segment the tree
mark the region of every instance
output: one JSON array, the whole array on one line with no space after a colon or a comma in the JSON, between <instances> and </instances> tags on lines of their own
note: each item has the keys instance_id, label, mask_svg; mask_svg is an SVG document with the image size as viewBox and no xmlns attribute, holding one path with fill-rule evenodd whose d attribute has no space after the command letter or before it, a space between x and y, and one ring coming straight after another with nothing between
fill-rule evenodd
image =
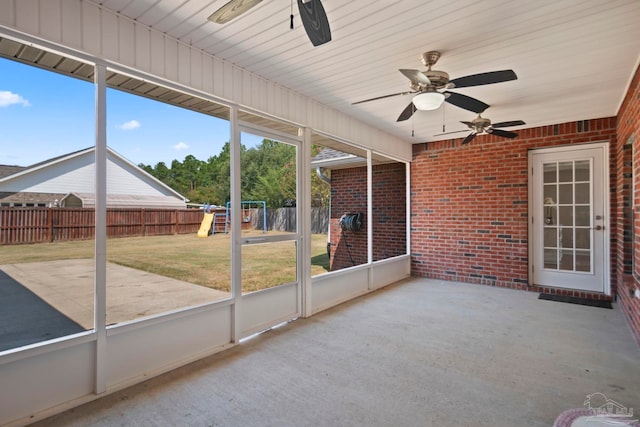
<instances>
[{"instance_id":1,"label":"tree","mask_svg":"<svg viewBox=\"0 0 640 427\"><path fill-rule=\"evenodd\" d=\"M268 207L275 208L296 203L296 146L263 138L259 145L248 149L244 146L240 146L241 166L241 196L243 200L264 200ZM140 167L184 196L194 203L211 204L223 206L230 200L230 145L227 141L219 154L209 157L206 162L199 160L192 155L187 155L182 162L173 159L169 168L164 162L159 162L153 167L141 164ZM313 206L325 206L329 204L330 187L312 171L311 177L312 201ZM318 153L322 147L312 146L313 155Z\"/></svg>"}]
</instances>

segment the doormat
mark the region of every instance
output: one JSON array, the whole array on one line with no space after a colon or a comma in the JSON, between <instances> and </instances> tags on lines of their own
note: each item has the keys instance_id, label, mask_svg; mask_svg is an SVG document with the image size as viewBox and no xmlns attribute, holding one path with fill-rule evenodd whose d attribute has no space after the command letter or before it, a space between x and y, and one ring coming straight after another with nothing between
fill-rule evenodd
<instances>
[{"instance_id":1,"label":"doormat","mask_svg":"<svg viewBox=\"0 0 640 427\"><path fill-rule=\"evenodd\" d=\"M541 293L538 299L542 300L555 301L576 304L596 307L612 309L611 301L602 300L598 300L583 298L562 295L543 293Z\"/></svg>"}]
</instances>

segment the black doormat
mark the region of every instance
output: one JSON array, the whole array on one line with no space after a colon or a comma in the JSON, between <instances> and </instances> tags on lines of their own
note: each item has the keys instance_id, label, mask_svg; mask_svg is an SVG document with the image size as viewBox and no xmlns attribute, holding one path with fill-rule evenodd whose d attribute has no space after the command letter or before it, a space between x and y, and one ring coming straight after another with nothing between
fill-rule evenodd
<instances>
[{"instance_id":1,"label":"black doormat","mask_svg":"<svg viewBox=\"0 0 640 427\"><path fill-rule=\"evenodd\" d=\"M544 300L555 301L576 304L596 307L612 309L611 301L603 300L598 300L583 298L562 295L543 293L539 294L539 299Z\"/></svg>"}]
</instances>

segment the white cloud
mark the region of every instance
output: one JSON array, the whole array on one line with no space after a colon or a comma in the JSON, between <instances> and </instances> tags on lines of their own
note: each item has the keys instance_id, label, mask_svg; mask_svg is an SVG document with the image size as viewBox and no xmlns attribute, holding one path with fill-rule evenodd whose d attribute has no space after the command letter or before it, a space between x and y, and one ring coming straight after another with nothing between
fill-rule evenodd
<instances>
[{"instance_id":1,"label":"white cloud","mask_svg":"<svg viewBox=\"0 0 640 427\"><path fill-rule=\"evenodd\" d=\"M24 99L21 95L16 94L9 91L0 91L0 107L7 107L11 105L17 104L21 104L21 105L26 107L31 105L28 100Z\"/></svg>"},{"instance_id":2,"label":"white cloud","mask_svg":"<svg viewBox=\"0 0 640 427\"><path fill-rule=\"evenodd\" d=\"M132 120L127 122L126 122L119 126L120 129L123 130L131 130L139 128L142 125L136 120Z\"/></svg>"},{"instance_id":3,"label":"white cloud","mask_svg":"<svg viewBox=\"0 0 640 427\"><path fill-rule=\"evenodd\" d=\"M184 150L189 148L189 146L185 143L182 141L172 147L176 150Z\"/></svg>"}]
</instances>

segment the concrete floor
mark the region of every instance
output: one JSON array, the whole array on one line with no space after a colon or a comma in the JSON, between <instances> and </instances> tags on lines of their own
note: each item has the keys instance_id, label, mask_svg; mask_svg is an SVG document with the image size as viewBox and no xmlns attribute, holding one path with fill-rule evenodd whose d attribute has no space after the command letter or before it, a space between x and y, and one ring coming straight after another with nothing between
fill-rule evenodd
<instances>
[{"instance_id":1,"label":"concrete floor","mask_svg":"<svg viewBox=\"0 0 640 427\"><path fill-rule=\"evenodd\" d=\"M415 278L271 331L231 349L40 422L36 426L331 426L550 426L559 414L568 408L582 408L588 395L598 392L628 408L640 408L640 352L618 308L608 309L538 300L538 294L483 286Z\"/></svg>"}]
</instances>

